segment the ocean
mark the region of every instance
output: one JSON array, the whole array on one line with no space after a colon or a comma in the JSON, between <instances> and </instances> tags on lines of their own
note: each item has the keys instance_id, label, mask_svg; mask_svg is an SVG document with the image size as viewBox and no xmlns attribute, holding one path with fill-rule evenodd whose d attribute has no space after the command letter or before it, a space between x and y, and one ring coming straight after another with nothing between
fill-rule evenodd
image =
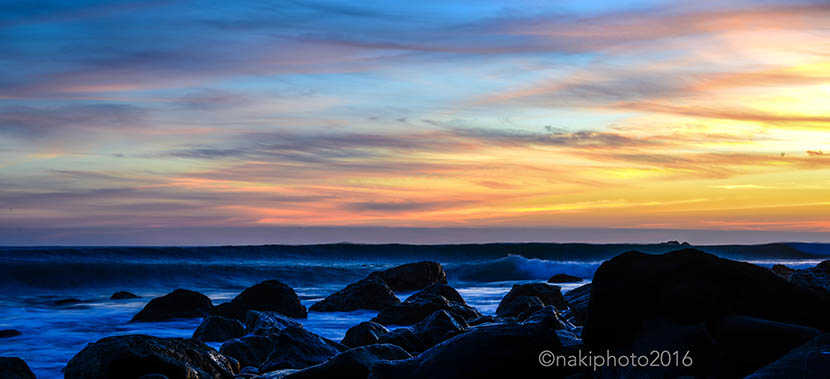
<instances>
[{"instance_id":1,"label":"ocean","mask_svg":"<svg viewBox=\"0 0 830 379\"><path fill-rule=\"evenodd\" d=\"M280 280L295 289L304 305L308 306L372 272L404 263L431 260L443 263L450 285L456 288L469 303L485 314L494 314L497 304L513 284L544 281L554 274L565 273L583 278L583 282L560 284L564 292L589 282L602 261L625 251L636 250L652 253L661 253L685 247L673 244L637 245L620 244L612 245L531 243L470 245L364 245L344 243L340 244L297 246L162 247L0 247L0 329L18 329L22 335L0 339L0 356L15 356L23 358L39 378L61 378L61 370L69 359L88 344L106 336L139 333L165 337L190 337L200 322L199 318L145 323L127 323L151 298L165 294L179 287L205 293L216 304L229 300L249 286L268 279ZM830 255L830 244L789 243L745 246L694 246L699 249L721 256L767 266L783 263L795 268L811 267ZM311 332L339 341L348 328L376 315L371 311L309 313L308 318L300 321ZM140 299L108 300L111 294L124 290L140 295ZM411 292L397 294L403 300Z\"/></svg>"}]
</instances>

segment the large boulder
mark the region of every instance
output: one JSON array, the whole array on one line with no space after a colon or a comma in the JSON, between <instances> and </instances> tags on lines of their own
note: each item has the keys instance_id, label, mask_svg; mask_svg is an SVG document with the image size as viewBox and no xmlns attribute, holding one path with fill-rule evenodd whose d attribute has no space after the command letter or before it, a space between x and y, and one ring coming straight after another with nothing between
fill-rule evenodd
<instances>
[{"instance_id":1,"label":"large boulder","mask_svg":"<svg viewBox=\"0 0 830 379\"><path fill-rule=\"evenodd\" d=\"M17 357L0 357L0 378L7 379L34 379L36 378L25 361Z\"/></svg>"},{"instance_id":2,"label":"large boulder","mask_svg":"<svg viewBox=\"0 0 830 379\"><path fill-rule=\"evenodd\" d=\"M372 321L385 325L411 325L421 321L437 311L444 310L465 320L472 320L482 315L474 308L463 303L449 300L445 297L430 290L426 292L417 293L411 296L405 301L382 310Z\"/></svg>"},{"instance_id":3,"label":"large boulder","mask_svg":"<svg viewBox=\"0 0 830 379\"><path fill-rule=\"evenodd\" d=\"M348 329L340 344L350 347L355 347L369 345L377 343L380 337L390 332L387 328L380 324L370 321L358 323L359 324Z\"/></svg>"},{"instance_id":4,"label":"large boulder","mask_svg":"<svg viewBox=\"0 0 830 379\"><path fill-rule=\"evenodd\" d=\"M214 313L224 317L233 318L243 321L248 311L252 310L267 311L274 311L293 318L307 318L307 310L300 302L299 298L294 290L290 287L276 280L268 280L255 285L246 289L229 302L221 304L215 308Z\"/></svg>"},{"instance_id":5,"label":"large boulder","mask_svg":"<svg viewBox=\"0 0 830 379\"><path fill-rule=\"evenodd\" d=\"M405 264L381 271L374 272L369 276L377 276L383 279L393 291L405 291L420 290L434 283L447 283L447 278L442 266L438 262L423 261L421 262Z\"/></svg>"},{"instance_id":6,"label":"large boulder","mask_svg":"<svg viewBox=\"0 0 830 379\"><path fill-rule=\"evenodd\" d=\"M552 305L558 309L563 310L567 309L567 303L561 293L561 287L555 286L544 283L531 283L529 284L513 285L512 289L502 298L495 313L501 317L507 311L505 311L512 301L523 296L535 296L541 301L543 305Z\"/></svg>"},{"instance_id":7,"label":"large boulder","mask_svg":"<svg viewBox=\"0 0 830 379\"><path fill-rule=\"evenodd\" d=\"M203 379L232 379L239 370L238 363L225 357L212 348L193 339L175 338L161 338L143 335L123 335L104 338L88 346L69 360L64 370L64 379L106 379L137 378L147 374L160 374L172 378Z\"/></svg>"},{"instance_id":8,"label":"large boulder","mask_svg":"<svg viewBox=\"0 0 830 379\"><path fill-rule=\"evenodd\" d=\"M184 289L177 289L172 292L163 296L152 299L143 309L132 318L131 322L138 322L161 321L177 318L196 318L205 316L214 308L210 299L201 293Z\"/></svg>"},{"instance_id":9,"label":"large boulder","mask_svg":"<svg viewBox=\"0 0 830 379\"><path fill-rule=\"evenodd\" d=\"M348 350L346 346L319 336L302 328L290 327L279 333L274 346L265 363L260 366L260 372L266 372L283 369L300 369L321 363L342 351Z\"/></svg>"},{"instance_id":10,"label":"large boulder","mask_svg":"<svg viewBox=\"0 0 830 379\"><path fill-rule=\"evenodd\" d=\"M529 311L533 312L542 308L546 305L536 296L519 296L500 306L496 313L498 317L516 317L525 312Z\"/></svg>"},{"instance_id":11,"label":"large boulder","mask_svg":"<svg viewBox=\"0 0 830 379\"><path fill-rule=\"evenodd\" d=\"M411 353L416 354L421 352L439 343L463 332L469 327L463 319L457 319L444 310L440 310L435 312L427 318L416 324L410 328L400 328L392 331L384 335L379 338L379 343L387 343L399 346Z\"/></svg>"},{"instance_id":12,"label":"large boulder","mask_svg":"<svg viewBox=\"0 0 830 379\"><path fill-rule=\"evenodd\" d=\"M118 291L113 294L109 299L112 300L117 300L136 299L141 297L130 292L126 291Z\"/></svg>"},{"instance_id":13,"label":"large boulder","mask_svg":"<svg viewBox=\"0 0 830 379\"><path fill-rule=\"evenodd\" d=\"M312 311L323 312L352 311L360 309L380 310L392 305L400 303L400 301L384 280L377 276L370 276L355 283L349 285L345 288L330 295L324 299L312 305L309 309Z\"/></svg>"},{"instance_id":14,"label":"large boulder","mask_svg":"<svg viewBox=\"0 0 830 379\"><path fill-rule=\"evenodd\" d=\"M802 378L825 378L830 372L830 354L826 353L830 350L830 334L823 334L814 338L803 345L791 351L772 363L760 369L747 377L747 379Z\"/></svg>"},{"instance_id":15,"label":"large boulder","mask_svg":"<svg viewBox=\"0 0 830 379\"><path fill-rule=\"evenodd\" d=\"M567 274L563 273L561 273L554 275L548 279L548 283L577 283L582 281L582 278Z\"/></svg>"},{"instance_id":16,"label":"large boulder","mask_svg":"<svg viewBox=\"0 0 830 379\"><path fill-rule=\"evenodd\" d=\"M278 334L266 336L252 335L230 340L221 345L219 352L226 356L233 358L238 361L241 367L260 367L267 359L273 349L277 339Z\"/></svg>"},{"instance_id":17,"label":"large boulder","mask_svg":"<svg viewBox=\"0 0 830 379\"><path fill-rule=\"evenodd\" d=\"M546 323L518 323L517 322L479 326L435 346L408 360L376 363L372 370L371 379L445 378L509 378L513 377L544 378L565 377L578 371L572 367L543 367L539 362L540 353L546 350L559 355L575 354L582 347L578 339L573 334Z\"/></svg>"},{"instance_id":18,"label":"large boulder","mask_svg":"<svg viewBox=\"0 0 830 379\"><path fill-rule=\"evenodd\" d=\"M205 342L222 342L245 335L245 325L237 320L214 315L208 315L194 332L192 338Z\"/></svg>"},{"instance_id":19,"label":"large boulder","mask_svg":"<svg viewBox=\"0 0 830 379\"><path fill-rule=\"evenodd\" d=\"M588 283L565 293L563 297L564 297L568 305L568 310L564 315L568 321L576 325L584 325L584 324L588 317L591 291L591 283Z\"/></svg>"},{"instance_id":20,"label":"large boulder","mask_svg":"<svg viewBox=\"0 0 830 379\"><path fill-rule=\"evenodd\" d=\"M612 349L630 344L647 321L657 318L664 318L680 324L711 323L733 314L814 327L820 330L829 330L830 324L830 301L826 295L790 283L768 270L751 264L722 259L693 248L660 255L652 255L636 252L624 253L603 263L596 272L592 283L589 315L583 333L584 343L594 349Z\"/></svg>"},{"instance_id":21,"label":"large boulder","mask_svg":"<svg viewBox=\"0 0 830 379\"><path fill-rule=\"evenodd\" d=\"M413 357L398 346L386 344L376 344L372 345L359 347L347 350L329 359L323 363L284 376L285 379L309 379L314 378L327 379L331 378L346 379L366 379L370 375L372 367L379 361L390 361L408 359Z\"/></svg>"},{"instance_id":22,"label":"large boulder","mask_svg":"<svg viewBox=\"0 0 830 379\"><path fill-rule=\"evenodd\" d=\"M245 327L246 333L265 336L281 332L283 330L289 327L302 327L302 324L277 312L267 311L252 311L247 312L245 319Z\"/></svg>"},{"instance_id":23,"label":"large boulder","mask_svg":"<svg viewBox=\"0 0 830 379\"><path fill-rule=\"evenodd\" d=\"M446 284L440 283L435 283L426 287L420 291L410 296L406 300L416 299L425 297L436 296L442 296L452 302L466 304L466 302L462 296L452 287Z\"/></svg>"}]
</instances>

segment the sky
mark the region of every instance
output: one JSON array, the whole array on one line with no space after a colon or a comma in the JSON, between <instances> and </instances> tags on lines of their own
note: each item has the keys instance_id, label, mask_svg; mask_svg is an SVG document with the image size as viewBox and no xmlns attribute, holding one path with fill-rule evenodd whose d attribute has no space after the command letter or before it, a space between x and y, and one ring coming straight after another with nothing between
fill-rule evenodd
<instances>
[{"instance_id":1,"label":"sky","mask_svg":"<svg viewBox=\"0 0 830 379\"><path fill-rule=\"evenodd\" d=\"M663 240L694 230L695 242L789 240L830 241L830 5L829 1L537 1L527 0L357 1L3 1L0 10L0 244L173 244L361 241L466 242L518 239L564 241ZM467 231L445 240L428 236L443 230Z\"/></svg>"}]
</instances>

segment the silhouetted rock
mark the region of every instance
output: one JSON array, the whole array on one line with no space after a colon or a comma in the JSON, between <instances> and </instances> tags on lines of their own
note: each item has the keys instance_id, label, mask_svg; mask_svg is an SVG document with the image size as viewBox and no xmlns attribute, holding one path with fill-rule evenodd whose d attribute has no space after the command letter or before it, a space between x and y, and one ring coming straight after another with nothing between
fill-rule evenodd
<instances>
[{"instance_id":1,"label":"silhouetted rock","mask_svg":"<svg viewBox=\"0 0 830 379\"><path fill-rule=\"evenodd\" d=\"M541 309L544 305L540 299L536 296L519 296L511 299L509 302L499 305L497 312L497 316L502 317L515 317L528 310L533 308L535 310Z\"/></svg>"},{"instance_id":2,"label":"silhouetted rock","mask_svg":"<svg viewBox=\"0 0 830 379\"><path fill-rule=\"evenodd\" d=\"M417 293L411 296L405 301L401 303L387 308L381 311L372 321L385 325L411 325L419 322L439 310L444 310L465 320L471 320L482 316L476 309L460 302L451 301L444 297L430 290L430 292Z\"/></svg>"},{"instance_id":3,"label":"silhouetted rock","mask_svg":"<svg viewBox=\"0 0 830 379\"><path fill-rule=\"evenodd\" d=\"M254 335L230 340L221 345L219 352L226 356L233 358L238 361L241 367L251 366L259 368L265 362L274 347L278 334L267 336Z\"/></svg>"},{"instance_id":4,"label":"silhouetted rock","mask_svg":"<svg viewBox=\"0 0 830 379\"><path fill-rule=\"evenodd\" d=\"M258 335L268 335L277 333L289 327L302 327L302 324L277 312L269 311L248 311L245 318L246 328L246 332Z\"/></svg>"},{"instance_id":5,"label":"silhouetted rock","mask_svg":"<svg viewBox=\"0 0 830 379\"><path fill-rule=\"evenodd\" d=\"M495 317L487 315L482 315L482 316L472 319L467 322L469 326L475 326L487 323L494 323L500 321Z\"/></svg>"},{"instance_id":6,"label":"silhouetted rock","mask_svg":"<svg viewBox=\"0 0 830 379\"><path fill-rule=\"evenodd\" d=\"M789 273L787 277L791 283L804 287L805 287L826 292L830 291L830 260L825 260L817 265L816 267L800 270L795 270Z\"/></svg>"},{"instance_id":7,"label":"silhouetted rock","mask_svg":"<svg viewBox=\"0 0 830 379\"><path fill-rule=\"evenodd\" d=\"M446 274L440 264L435 262L423 261L424 262L410 263L394 267L383 271L374 272L369 276L378 276L384 280L393 291L403 291L420 290L434 283L447 283Z\"/></svg>"},{"instance_id":8,"label":"silhouetted rock","mask_svg":"<svg viewBox=\"0 0 830 379\"><path fill-rule=\"evenodd\" d=\"M152 299L143 309L132 318L131 322L142 321L162 321L177 318L193 318L202 317L208 314L213 308L211 300L206 296L198 292L182 289L177 289L166 295Z\"/></svg>"},{"instance_id":9,"label":"silhouetted rock","mask_svg":"<svg viewBox=\"0 0 830 379\"><path fill-rule=\"evenodd\" d=\"M273 349L264 363L260 368L260 372L267 372L286 368L300 369L321 363L335 355L347 349L345 346L333 341L321 337L302 328L290 327L282 331L278 335Z\"/></svg>"},{"instance_id":10,"label":"silhouetted rock","mask_svg":"<svg viewBox=\"0 0 830 379\"><path fill-rule=\"evenodd\" d=\"M563 315L568 321L576 325L584 325L588 318L589 310L591 287L591 283L588 283L565 293L564 297L568 305L568 310Z\"/></svg>"},{"instance_id":11,"label":"silhouetted rock","mask_svg":"<svg viewBox=\"0 0 830 379\"><path fill-rule=\"evenodd\" d=\"M452 302L458 302L456 303L466 304L466 302L460 294L452 287L446 284L440 283L434 283L407 298L406 300L415 299L423 297L427 297L436 295L441 296Z\"/></svg>"},{"instance_id":12,"label":"silhouetted rock","mask_svg":"<svg viewBox=\"0 0 830 379\"><path fill-rule=\"evenodd\" d=\"M35 379L35 376L25 361L17 357L0 357L0 378L7 379Z\"/></svg>"},{"instance_id":13,"label":"silhouetted rock","mask_svg":"<svg viewBox=\"0 0 830 379\"><path fill-rule=\"evenodd\" d=\"M5 330L0 330L0 338L6 338L13 337L21 335L21 332L17 330L13 329L3 329Z\"/></svg>"},{"instance_id":14,"label":"silhouetted rock","mask_svg":"<svg viewBox=\"0 0 830 379\"><path fill-rule=\"evenodd\" d=\"M563 297L559 286L554 286L543 283L529 283L531 284L513 285L511 289L501 300L495 313L502 318L507 314L507 310L513 307L509 304L516 299L525 296L534 296L538 298L543 305L552 305L561 310L567 309L567 304ZM521 312L523 309L512 316L514 316Z\"/></svg>"},{"instance_id":15,"label":"silhouetted rock","mask_svg":"<svg viewBox=\"0 0 830 379\"><path fill-rule=\"evenodd\" d=\"M409 353L397 346L388 344L376 344L349 349L339 354L318 365L312 366L296 372L288 374L284 379L309 379L313 378L328 379L332 378L345 379L365 379L370 375L371 369L378 361L390 361L408 359L412 357Z\"/></svg>"},{"instance_id":16,"label":"silhouetted rock","mask_svg":"<svg viewBox=\"0 0 830 379\"><path fill-rule=\"evenodd\" d=\"M735 314L794 324L809 326L822 330L830 329L830 302L824 294L791 284L767 269L747 263L726 260L694 249L688 249L660 255L652 255L636 252L624 253L603 263L594 275L591 293L589 318L583 331L585 344L596 350L629 345L646 321L661 317L682 324L714 322L728 315Z\"/></svg>"},{"instance_id":17,"label":"silhouetted rock","mask_svg":"<svg viewBox=\"0 0 830 379\"><path fill-rule=\"evenodd\" d=\"M126 291L119 291L110 296L110 300L116 300L133 299L140 298L140 296L138 296L130 292Z\"/></svg>"},{"instance_id":18,"label":"silhouetted rock","mask_svg":"<svg viewBox=\"0 0 830 379\"><path fill-rule=\"evenodd\" d=\"M300 302L299 298L294 290L290 287L276 280L269 280L260 283L248 288L229 302L221 304L215 308L214 313L221 316L240 320L244 320L247 312L251 310L268 311L274 311L293 318L307 318L307 310Z\"/></svg>"},{"instance_id":19,"label":"silhouetted rock","mask_svg":"<svg viewBox=\"0 0 830 379\"><path fill-rule=\"evenodd\" d=\"M781 264L776 264L771 267L771 271L779 276L783 277L781 278L789 279L789 277L795 270L785 265Z\"/></svg>"},{"instance_id":20,"label":"silhouetted rock","mask_svg":"<svg viewBox=\"0 0 830 379\"><path fill-rule=\"evenodd\" d=\"M569 283L580 282L583 280L582 278L567 274L563 273L558 274L554 275L550 278L549 277L548 283Z\"/></svg>"},{"instance_id":21,"label":"silhouetted rock","mask_svg":"<svg viewBox=\"0 0 830 379\"><path fill-rule=\"evenodd\" d=\"M84 302L80 299L76 298L67 298L63 299L60 299L53 302L53 305L60 306L64 306L78 304Z\"/></svg>"},{"instance_id":22,"label":"silhouetted rock","mask_svg":"<svg viewBox=\"0 0 830 379\"><path fill-rule=\"evenodd\" d=\"M565 377L577 371L570 367L542 367L538 360L541 351L548 350L559 355L574 354L582 347L578 339L572 333L562 330L557 331L553 326L542 323L521 323L509 323L479 326L450 339L425 351L417 356L407 360L376 363L372 370L371 378L378 379L439 378L511 378L515 377L532 378L548 378Z\"/></svg>"},{"instance_id":23,"label":"silhouetted rock","mask_svg":"<svg viewBox=\"0 0 830 379\"><path fill-rule=\"evenodd\" d=\"M383 279L377 276L370 276L355 283L349 285L345 288L330 295L324 299L312 305L309 309L312 311L324 312L345 311L352 311L360 309L380 310L392 305L400 303L400 301Z\"/></svg>"},{"instance_id":24,"label":"silhouetted rock","mask_svg":"<svg viewBox=\"0 0 830 379\"><path fill-rule=\"evenodd\" d=\"M826 377L830 371L830 354L826 354L830 349L830 334L824 334L814 338L803 345L791 351L772 363L760 369L747 377L747 379L807 378L821 378Z\"/></svg>"},{"instance_id":25,"label":"silhouetted rock","mask_svg":"<svg viewBox=\"0 0 830 379\"><path fill-rule=\"evenodd\" d=\"M390 332L384 325L369 321L367 322L362 322L357 325L352 327L346 332L341 344L351 347L355 347L369 345L377 343L380 337Z\"/></svg>"},{"instance_id":26,"label":"silhouetted rock","mask_svg":"<svg viewBox=\"0 0 830 379\"><path fill-rule=\"evenodd\" d=\"M206 317L195 331L192 338L205 342L222 342L245 335L245 325L237 320L214 315L210 315Z\"/></svg>"},{"instance_id":27,"label":"silhouetted rock","mask_svg":"<svg viewBox=\"0 0 830 379\"><path fill-rule=\"evenodd\" d=\"M427 318L416 324L410 328L402 328L394 330L384 335L379 338L379 343L387 343L399 346L411 353L416 354L421 352L464 331L468 328L467 324L462 320L458 320L444 310L440 310L435 312Z\"/></svg>"},{"instance_id":28,"label":"silhouetted rock","mask_svg":"<svg viewBox=\"0 0 830 379\"><path fill-rule=\"evenodd\" d=\"M518 320L527 323L544 323L553 327L558 330L567 327L571 331L574 327L566 321L562 320L560 314L554 306L548 305L535 310L528 309L526 316L524 313L518 317Z\"/></svg>"},{"instance_id":29,"label":"silhouetted rock","mask_svg":"<svg viewBox=\"0 0 830 379\"><path fill-rule=\"evenodd\" d=\"M69 361L64 369L64 379L105 379L136 378L146 374L161 374L171 378L218 379L231 379L239 370L238 363L227 358L205 344L192 339L174 338L161 338L143 335L124 335L104 338L86 347Z\"/></svg>"}]
</instances>

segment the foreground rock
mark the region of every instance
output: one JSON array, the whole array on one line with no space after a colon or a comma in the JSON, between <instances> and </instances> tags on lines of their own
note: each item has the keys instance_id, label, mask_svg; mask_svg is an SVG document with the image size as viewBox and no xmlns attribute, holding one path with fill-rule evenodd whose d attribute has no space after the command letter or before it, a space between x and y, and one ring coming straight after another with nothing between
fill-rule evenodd
<instances>
[{"instance_id":1,"label":"foreground rock","mask_svg":"<svg viewBox=\"0 0 830 379\"><path fill-rule=\"evenodd\" d=\"M416 357L407 360L376 363L372 370L371 378L380 379L435 378L511 378L515 377L544 378L564 377L576 372L574 368L566 367L542 367L537 359L544 349L560 355L575 354L582 347L578 338L568 331L558 330L559 324L537 323L512 323L480 326L444 342L425 351Z\"/></svg>"},{"instance_id":2,"label":"foreground rock","mask_svg":"<svg viewBox=\"0 0 830 379\"><path fill-rule=\"evenodd\" d=\"M411 325L420 322L437 311L444 310L451 314L468 321L482 316L476 309L461 302L449 300L439 293L447 289L439 289L436 287L430 287L422 291L411 296L401 303L387 308L381 311L372 321L385 325Z\"/></svg>"},{"instance_id":3,"label":"foreground rock","mask_svg":"<svg viewBox=\"0 0 830 379\"><path fill-rule=\"evenodd\" d=\"M309 309L313 311L324 312L347 311L352 311L360 309L379 310L400 303L400 301L385 281L378 276L371 276L349 285L343 289L330 295L324 299L312 305Z\"/></svg>"},{"instance_id":4,"label":"foreground rock","mask_svg":"<svg viewBox=\"0 0 830 379\"><path fill-rule=\"evenodd\" d=\"M826 292L830 292L830 260L826 260L812 268L801 270L792 270L786 278L788 279L794 284L801 286Z\"/></svg>"},{"instance_id":5,"label":"foreground rock","mask_svg":"<svg viewBox=\"0 0 830 379\"><path fill-rule=\"evenodd\" d=\"M377 276L384 280L393 291L405 291L420 290L434 283L447 283L447 278L442 266L438 262L422 261L423 262L411 263L398 266L382 271L374 272L369 276Z\"/></svg>"},{"instance_id":6,"label":"foreground rock","mask_svg":"<svg viewBox=\"0 0 830 379\"><path fill-rule=\"evenodd\" d=\"M394 344L413 354L417 354L439 343L463 332L469 327L463 319L458 320L444 310L439 310L420 322L409 328L400 328L392 331L380 337L378 341L380 343Z\"/></svg>"},{"instance_id":7,"label":"foreground rock","mask_svg":"<svg viewBox=\"0 0 830 379\"><path fill-rule=\"evenodd\" d=\"M281 332L283 330L289 327L302 327L302 324L277 312L265 311L248 311L245 318L245 331L248 333L265 336Z\"/></svg>"},{"instance_id":8,"label":"foreground rock","mask_svg":"<svg viewBox=\"0 0 830 379\"><path fill-rule=\"evenodd\" d=\"M567 274L562 273L554 275L550 279L549 277L548 283L573 283L580 282L583 280L582 278Z\"/></svg>"},{"instance_id":9,"label":"foreground rock","mask_svg":"<svg viewBox=\"0 0 830 379\"><path fill-rule=\"evenodd\" d=\"M143 309L132 318L131 322L142 321L162 321L177 318L193 318L202 317L208 314L213 308L211 300L206 296L198 292L182 289L177 289L166 295L152 299Z\"/></svg>"},{"instance_id":10,"label":"foreground rock","mask_svg":"<svg viewBox=\"0 0 830 379\"><path fill-rule=\"evenodd\" d=\"M370 375L372 368L377 362L384 361L391 361L407 359L413 357L398 346L386 344L376 344L374 345L364 346L351 349L341 353L320 364L289 374L283 378L290 379L309 379L314 378L327 379L331 378L350 379L365 379Z\"/></svg>"},{"instance_id":11,"label":"foreground rock","mask_svg":"<svg viewBox=\"0 0 830 379\"><path fill-rule=\"evenodd\" d=\"M652 255L636 252L624 253L602 264L596 272L592 284L589 317L583 333L584 342L594 348L612 348L628 344L648 320L661 317L680 323L713 322L731 314L744 315L763 319L813 327L822 330L830 329L830 301L826 295L793 285L768 270L751 264L727 260L693 249L688 249L660 255Z\"/></svg>"},{"instance_id":12,"label":"foreground rock","mask_svg":"<svg viewBox=\"0 0 830 379\"><path fill-rule=\"evenodd\" d=\"M352 327L346 332L341 344L350 347L356 347L374 344L378 342L379 338L390 332L388 329L382 325L374 322L368 321L370 322L362 322L357 325Z\"/></svg>"},{"instance_id":13,"label":"foreground rock","mask_svg":"<svg viewBox=\"0 0 830 379\"><path fill-rule=\"evenodd\" d=\"M307 318L307 310L300 302L299 298L294 290L290 287L276 280L268 280L248 288L229 302L221 304L215 308L213 313L224 317L233 318L243 321L248 311L252 310L265 311L274 311L293 318Z\"/></svg>"},{"instance_id":14,"label":"foreground rock","mask_svg":"<svg viewBox=\"0 0 830 379\"><path fill-rule=\"evenodd\" d=\"M502 317L516 317L525 312L532 312L545 306L537 296L520 296L514 298L509 302L500 306L497 312L497 316Z\"/></svg>"},{"instance_id":15,"label":"foreground rock","mask_svg":"<svg viewBox=\"0 0 830 379\"><path fill-rule=\"evenodd\" d=\"M239 370L238 364L220 354L212 348L200 342L191 339L175 338L161 338L143 335L124 335L105 338L89 345L71 359L64 369L64 379L106 379L135 378L150 374L159 374L172 378L205 379L232 379Z\"/></svg>"},{"instance_id":16,"label":"foreground rock","mask_svg":"<svg viewBox=\"0 0 830 379\"><path fill-rule=\"evenodd\" d=\"M240 337L244 335L246 328L244 324L237 320L214 315L210 315L206 317L195 331L192 338L205 342L223 342L231 339Z\"/></svg>"},{"instance_id":17,"label":"foreground rock","mask_svg":"<svg viewBox=\"0 0 830 379\"><path fill-rule=\"evenodd\" d=\"M278 334L267 336L252 335L230 340L221 345L219 352L224 355L232 358L239 362L240 367L252 367L259 368L267 359L274 347Z\"/></svg>"},{"instance_id":18,"label":"foreground rock","mask_svg":"<svg viewBox=\"0 0 830 379\"><path fill-rule=\"evenodd\" d=\"M576 325L584 325L588 318L589 310L591 288L591 284L589 283L574 289L564 294L564 297L568 305L568 310L564 315L568 321Z\"/></svg>"},{"instance_id":19,"label":"foreground rock","mask_svg":"<svg viewBox=\"0 0 830 379\"><path fill-rule=\"evenodd\" d=\"M133 299L140 298L140 297L130 292L126 291L120 291L115 293L108 299L113 300L118 300Z\"/></svg>"},{"instance_id":20,"label":"foreground rock","mask_svg":"<svg viewBox=\"0 0 830 379\"><path fill-rule=\"evenodd\" d=\"M338 343L319 336L302 328L290 327L284 330L278 335L273 349L264 363L260 368L259 372L267 372L282 369L300 369L321 363L348 348Z\"/></svg>"},{"instance_id":21,"label":"foreground rock","mask_svg":"<svg viewBox=\"0 0 830 379\"><path fill-rule=\"evenodd\" d=\"M34 379L36 378L25 361L17 357L0 357L0 378L7 379Z\"/></svg>"},{"instance_id":22,"label":"foreground rock","mask_svg":"<svg viewBox=\"0 0 830 379\"><path fill-rule=\"evenodd\" d=\"M434 283L407 298L406 301L422 298L427 298L433 296L442 296L451 302L454 302L462 304L466 304L466 302L460 294L452 287L446 284L440 283Z\"/></svg>"},{"instance_id":23,"label":"foreground rock","mask_svg":"<svg viewBox=\"0 0 830 379\"><path fill-rule=\"evenodd\" d=\"M543 283L529 283L531 284L514 285L511 289L502 299L498 306L496 313L499 317L508 317L517 315L516 311L520 312L526 309L519 304L510 304L516 300L526 303L533 302L526 297L536 297L544 305L552 305L558 309L563 310L567 309L567 303L561 293L560 287L550 285Z\"/></svg>"},{"instance_id":24,"label":"foreground rock","mask_svg":"<svg viewBox=\"0 0 830 379\"><path fill-rule=\"evenodd\" d=\"M826 353L830 350L830 334L825 334L816 337L805 344L791 351L779 359L746 377L749 379L786 378L815 378L826 377L830 371L830 354Z\"/></svg>"}]
</instances>

